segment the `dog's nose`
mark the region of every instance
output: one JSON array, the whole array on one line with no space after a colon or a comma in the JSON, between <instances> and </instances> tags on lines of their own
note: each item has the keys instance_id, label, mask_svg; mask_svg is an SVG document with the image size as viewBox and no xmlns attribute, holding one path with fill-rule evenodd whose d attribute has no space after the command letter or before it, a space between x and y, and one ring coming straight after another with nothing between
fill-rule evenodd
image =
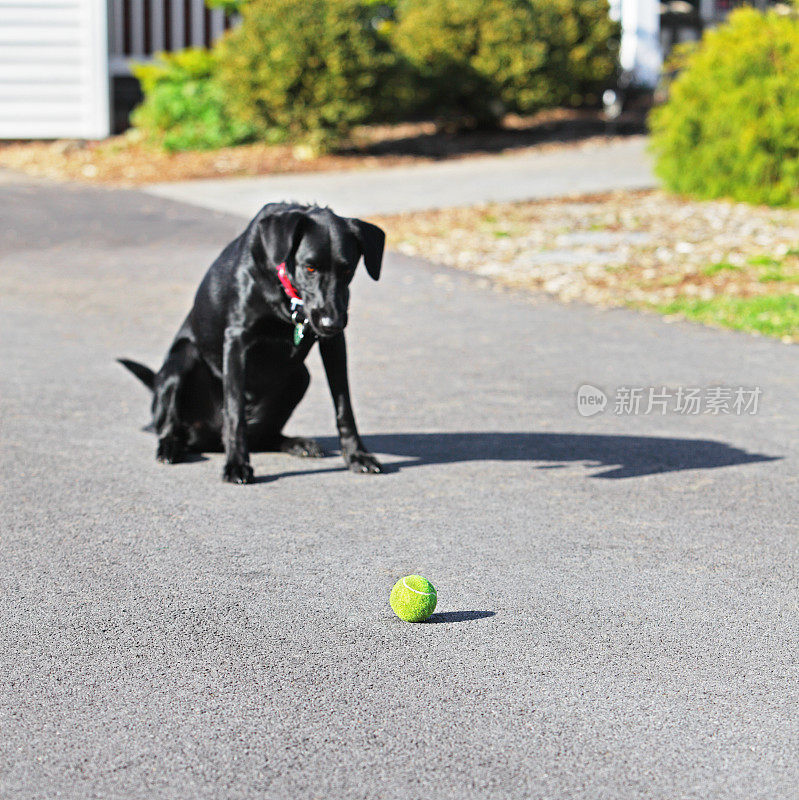
<instances>
[{"instance_id":1,"label":"dog's nose","mask_svg":"<svg viewBox=\"0 0 799 800\"><path fill-rule=\"evenodd\" d=\"M324 335L331 336L343 330L344 326L341 320L325 315L319 318L316 324L316 326L321 334Z\"/></svg>"}]
</instances>

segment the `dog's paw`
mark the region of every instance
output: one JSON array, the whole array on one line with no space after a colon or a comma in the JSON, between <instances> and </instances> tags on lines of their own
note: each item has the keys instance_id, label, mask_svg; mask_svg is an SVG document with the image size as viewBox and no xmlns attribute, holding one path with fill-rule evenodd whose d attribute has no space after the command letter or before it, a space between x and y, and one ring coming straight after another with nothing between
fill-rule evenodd
<instances>
[{"instance_id":1,"label":"dog's paw","mask_svg":"<svg viewBox=\"0 0 799 800\"><path fill-rule=\"evenodd\" d=\"M361 474L378 474L383 472L382 464L370 453L360 451L345 455L345 460L350 471Z\"/></svg>"},{"instance_id":2,"label":"dog's paw","mask_svg":"<svg viewBox=\"0 0 799 800\"><path fill-rule=\"evenodd\" d=\"M236 462L229 462L225 464L223 472L223 480L230 483L239 484L247 484L252 483L254 477L254 473L252 468L249 464Z\"/></svg>"},{"instance_id":3,"label":"dog's paw","mask_svg":"<svg viewBox=\"0 0 799 800\"><path fill-rule=\"evenodd\" d=\"M182 440L173 436L167 436L158 440L156 456L156 460L162 463L166 463L171 464L179 462L181 460L185 450L184 444Z\"/></svg>"},{"instance_id":4,"label":"dog's paw","mask_svg":"<svg viewBox=\"0 0 799 800\"><path fill-rule=\"evenodd\" d=\"M307 458L321 458L325 456L324 452L317 442L311 439L300 437L283 437L280 447L282 452L295 456Z\"/></svg>"}]
</instances>

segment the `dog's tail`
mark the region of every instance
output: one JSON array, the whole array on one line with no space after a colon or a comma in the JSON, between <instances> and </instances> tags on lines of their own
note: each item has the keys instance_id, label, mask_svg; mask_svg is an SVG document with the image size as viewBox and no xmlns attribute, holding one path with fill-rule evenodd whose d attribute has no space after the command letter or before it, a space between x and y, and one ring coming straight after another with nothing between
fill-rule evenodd
<instances>
[{"instance_id":1,"label":"dog's tail","mask_svg":"<svg viewBox=\"0 0 799 800\"><path fill-rule=\"evenodd\" d=\"M152 391L154 387L155 379L155 373L149 368L137 362L125 359L117 359L117 361L129 370Z\"/></svg>"}]
</instances>

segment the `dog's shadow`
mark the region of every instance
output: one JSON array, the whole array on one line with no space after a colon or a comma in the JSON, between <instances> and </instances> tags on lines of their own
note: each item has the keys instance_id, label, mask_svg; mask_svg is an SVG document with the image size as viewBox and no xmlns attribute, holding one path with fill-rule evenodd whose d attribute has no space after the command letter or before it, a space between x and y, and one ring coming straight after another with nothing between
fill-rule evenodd
<instances>
[{"instance_id":1,"label":"dog's shadow","mask_svg":"<svg viewBox=\"0 0 799 800\"><path fill-rule=\"evenodd\" d=\"M537 469L559 469L570 463L582 463L588 468L601 469L589 477L609 479L633 478L652 474L685 470L710 469L778 460L782 457L748 452L720 441L658 437L557 433L495 432L471 432L467 433L413 433L368 435L363 438L372 452L401 458L384 465L386 472L390 473L413 467L479 461L512 461L538 463ZM338 441L329 436L317 440L326 452L337 452Z\"/></svg>"},{"instance_id":2,"label":"dog's shadow","mask_svg":"<svg viewBox=\"0 0 799 800\"><path fill-rule=\"evenodd\" d=\"M475 461L511 461L537 463L536 469L547 470L564 468L568 463L581 463L588 469L600 469L589 477L609 479L631 478L660 473L700 469L709 469L781 460L782 456L751 453L723 442L713 440L590 434L503 432L471 432L467 433L412 433L368 435L363 438L371 452L400 458L384 464L384 472L391 473L418 466L451 464ZM284 477L345 471L347 467L341 466L312 469L301 469L256 476L254 483L272 482ZM316 440L328 456L339 453L339 441L332 437L321 437ZM189 453L184 460L190 462L206 461L206 456L199 453Z\"/></svg>"}]
</instances>

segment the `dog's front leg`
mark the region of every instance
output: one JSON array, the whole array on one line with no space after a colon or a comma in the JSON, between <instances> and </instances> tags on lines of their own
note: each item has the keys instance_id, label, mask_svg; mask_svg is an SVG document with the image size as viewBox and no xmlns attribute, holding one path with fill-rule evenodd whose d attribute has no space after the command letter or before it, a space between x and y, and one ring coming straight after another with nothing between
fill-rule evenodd
<instances>
[{"instance_id":1,"label":"dog's front leg","mask_svg":"<svg viewBox=\"0 0 799 800\"><path fill-rule=\"evenodd\" d=\"M239 328L229 328L225 331L223 357L223 443L226 459L222 478L228 482L242 484L250 483L253 478L253 471L249 463L249 454L246 433L245 376L245 360L246 350L243 338L243 330Z\"/></svg>"},{"instance_id":2,"label":"dog's front leg","mask_svg":"<svg viewBox=\"0 0 799 800\"><path fill-rule=\"evenodd\" d=\"M330 338L320 339L320 350L335 409L338 430L343 457L350 470L360 473L382 473L382 467L379 461L367 451L358 433L351 402L348 378L345 336L342 332Z\"/></svg>"}]
</instances>

